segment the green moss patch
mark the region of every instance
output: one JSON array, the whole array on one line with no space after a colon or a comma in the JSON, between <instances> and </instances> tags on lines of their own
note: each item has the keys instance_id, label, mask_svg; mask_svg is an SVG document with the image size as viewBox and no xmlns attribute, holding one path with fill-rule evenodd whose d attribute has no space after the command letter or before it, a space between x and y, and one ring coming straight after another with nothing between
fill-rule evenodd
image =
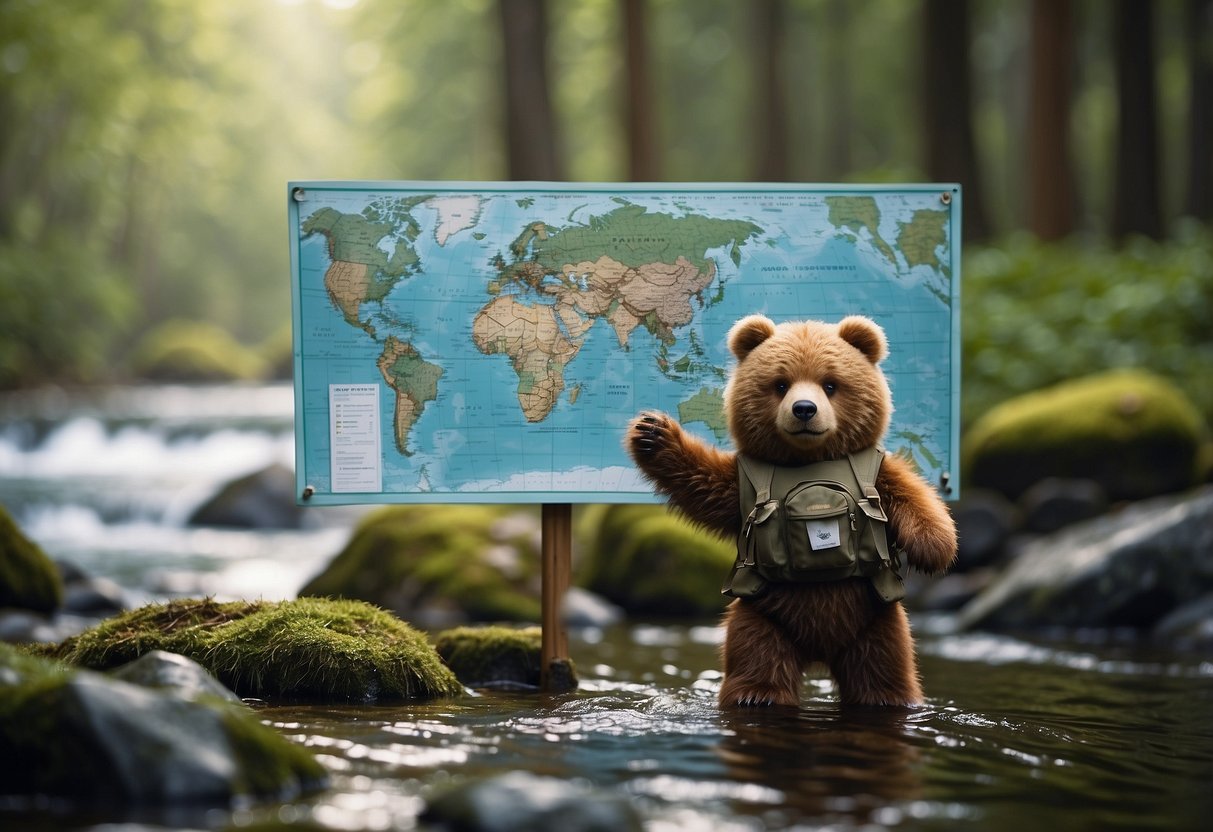
<instances>
[{"instance_id":1,"label":"green moss patch","mask_svg":"<svg viewBox=\"0 0 1213 832\"><path fill-rule=\"evenodd\" d=\"M240 696L335 700L430 699L459 693L462 688L421 633L387 612L363 602L309 598L288 602L218 602L207 599L154 604L123 614L46 651L50 655L87 668L104 669L123 664L157 648L194 659Z\"/></svg>"},{"instance_id":2,"label":"green moss patch","mask_svg":"<svg viewBox=\"0 0 1213 832\"><path fill-rule=\"evenodd\" d=\"M1112 499L1134 499L1186 489L1199 481L1200 454L1205 428L1200 415L1182 391L1166 380L1143 371L1125 370L1100 374L1012 399L990 410L967 431L962 445L967 485L992 488L1014 499L1033 484L1048 477L1091 479L1100 483Z\"/></svg>"},{"instance_id":3,"label":"green moss patch","mask_svg":"<svg viewBox=\"0 0 1213 832\"><path fill-rule=\"evenodd\" d=\"M0 608L12 607L42 612L53 612L63 603L62 581L57 567L38 545L25 536L4 507L0 505Z\"/></svg>"},{"instance_id":4,"label":"green moss patch","mask_svg":"<svg viewBox=\"0 0 1213 832\"><path fill-rule=\"evenodd\" d=\"M462 683L471 687L489 687L512 686L538 687L541 683L541 630L538 626L519 629L500 626L461 627L439 633L434 640L436 650Z\"/></svg>"}]
</instances>

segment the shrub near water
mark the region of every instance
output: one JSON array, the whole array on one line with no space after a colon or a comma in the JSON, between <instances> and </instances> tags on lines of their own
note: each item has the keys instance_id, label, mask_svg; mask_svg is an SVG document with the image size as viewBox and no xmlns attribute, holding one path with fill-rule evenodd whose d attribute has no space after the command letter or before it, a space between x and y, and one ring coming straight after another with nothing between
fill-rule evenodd
<instances>
[{"instance_id":1,"label":"shrub near water","mask_svg":"<svg viewBox=\"0 0 1213 832\"><path fill-rule=\"evenodd\" d=\"M995 247L975 248L966 253L963 280L962 417L967 425L999 401L1093 373L1118 368L1149 368L1185 389L1207 421L1213 420L1213 384L1208 383L1213 360L1213 229L1192 225L1180 228L1175 239L1163 242L1136 240L1119 250L1104 246L1041 243L1022 236Z\"/></svg>"},{"instance_id":2,"label":"shrub near water","mask_svg":"<svg viewBox=\"0 0 1213 832\"><path fill-rule=\"evenodd\" d=\"M107 621L44 652L53 657L90 669L105 669L125 664L154 649L182 654L201 664L225 685L242 696L329 700L430 699L459 693L462 688L420 632L386 612L363 602L308 599L286 602L219 602L203 599L149 605Z\"/></svg>"}]
</instances>

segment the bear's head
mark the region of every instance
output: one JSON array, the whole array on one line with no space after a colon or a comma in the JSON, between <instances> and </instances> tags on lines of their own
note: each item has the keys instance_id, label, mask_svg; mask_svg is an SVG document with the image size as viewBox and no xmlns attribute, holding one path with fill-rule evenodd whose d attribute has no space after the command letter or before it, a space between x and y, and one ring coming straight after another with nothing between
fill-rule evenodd
<instances>
[{"instance_id":1,"label":"bear's head","mask_svg":"<svg viewBox=\"0 0 1213 832\"><path fill-rule=\"evenodd\" d=\"M799 465L835 458L879 444L887 430L892 410L891 393L878 363L889 354L884 330L865 316L848 316L836 325L815 321L788 322L777 325L763 315L752 315L738 321L728 333L728 345L737 361L725 391L725 410L730 431L738 451L756 458L782 465Z\"/></svg>"}]
</instances>

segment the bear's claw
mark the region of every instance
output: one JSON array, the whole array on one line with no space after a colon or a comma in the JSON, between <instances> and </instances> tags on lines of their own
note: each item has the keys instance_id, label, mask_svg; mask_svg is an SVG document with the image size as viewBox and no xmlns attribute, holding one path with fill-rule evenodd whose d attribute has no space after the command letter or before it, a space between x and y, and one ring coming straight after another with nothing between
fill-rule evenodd
<instances>
[{"instance_id":1,"label":"bear's claw","mask_svg":"<svg viewBox=\"0 0 1213 832\"><path fill-rule=\"evenodd\" d=\"M651 455L657 451L664 442L666 434L666 427L663 419L654 414L645 413L638 418L634 425L632 437L632 446L635 452L645 455Z\"/></svg>"}]
</instances>

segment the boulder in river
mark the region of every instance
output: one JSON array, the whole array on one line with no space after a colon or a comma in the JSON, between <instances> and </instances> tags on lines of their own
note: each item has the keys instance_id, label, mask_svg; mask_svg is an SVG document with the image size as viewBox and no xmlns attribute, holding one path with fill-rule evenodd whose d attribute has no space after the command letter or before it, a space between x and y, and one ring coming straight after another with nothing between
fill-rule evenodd
<instances>
[{"instance_id":1,"label":"boulder in river","mask_svg":"<svg viewBox=\"0 0 1213 832\"><path fill-rule=\"evenodd\" d=\"M463 684L473 688L524 689L535 690L541 686L541 648L542 632L539 627L514 628L501 626L467 626L444 631L435 636L434 645L439 654ZM570 661L566 660L567 665L553 677L561 681L560 689L574 689L577 685L575 672Z\"/></svg>"},{"instance_id":2,"label":"boulder in river","mask_svg":"<svg viewBox=\"0 0 1213 832\"><path fill-rule=\"evenodd\" d=\"M1161 377L1139 370L1117 370L1067 382L1005 401L985 413L966 431L962 447L967 487L991 488L1014 500L1032 486L1049 477L1090 480L1097 484L1110 501L1135 500L1185 490L1201 482L1200 457L1205 428L1199 412L1180 388Z\"/></svg>"},{"instance_id":3,"label":"boulder in river","mask_svg":"<svg viewBox=\"0 0 1213 832\"><path fill-rule=\"evenodd\" d=\"M235 479L225 485L212 497L194 511L188 521L189 525L255 529L297 529L303 526L304 509L296 504L294 471L277 463L265 468Z\"/></svg>"},{"instance_id":4,"label":"boulder in river","mask_svg":"<svg viewBox=\"0 0 1213 832\"><path fill-rule=\"evenodd\" d=\"M244 799L290 799L325 785L326 773L310 753L263 724L248 707L215 697L187 698L170 691L155 690L24 654L0 644L0 786L9 795L48 795L86 804L154 805L209 804L225 806Z\"/></svg>"},{"instance_id":5,"label":"boulder in river","mask_svg":"<svg viewBox=\"0 0 1213 832\"><path fill-rule=\"evenodd\" d=\"M576 571L579 583L630 613L661 617L680 616L703 616L719 614L725 606L719 589L736 557L735 545L695 528L662 506L615 504L591 507L583 516L578 528L585 543L583 555Z\"/></svg>"},{"instance_id":6,"label":"boulder in river","mask_svg":"<svg viewBox=\"0 0 1213 832\"><path fill-rule=\"evenodd\" d=\"M539 621L541 588L540 551L541 532L537 512L487 505L432 505L389 506L370 513L356 526L346 546L324 570L298 591L301 596L359 598L389 610L417 625L432 630L478 622L532 623Z\"/></svg>"},{"instance_id":7,"label":"boulder in river","mask_svg":"<svg viewBox=\"0 0 1213 832\"><path fill-rule=\"evenodd\" d=\"M1213 591L1213 486L1205 486L1186 494L1157 498L1132 504L1120 510L1032 540L990 586L962 609L958 621L962 628L1004 630L1054 628L1130 628L1146 632L1180 607L1194 603Z\"/></svg>"},{"instance_id":8,"label":"boulder in river","mask_svg":"<svg viewBox=\"0 0 1213 832\"><path fill-rule=\"evenodd\" d=\"M323 701L427 700L462 693L462 688L422 633L389 613L364 602L309 598L280 602L253 601L217 602L211 599L189 599L145 606L108 620L79 635L40 650L43 654L91 669L108 669L133 660L156 649L181 654L201 664L229 689L244 697L301 699Z\"/></svg>"}]
</instances>

